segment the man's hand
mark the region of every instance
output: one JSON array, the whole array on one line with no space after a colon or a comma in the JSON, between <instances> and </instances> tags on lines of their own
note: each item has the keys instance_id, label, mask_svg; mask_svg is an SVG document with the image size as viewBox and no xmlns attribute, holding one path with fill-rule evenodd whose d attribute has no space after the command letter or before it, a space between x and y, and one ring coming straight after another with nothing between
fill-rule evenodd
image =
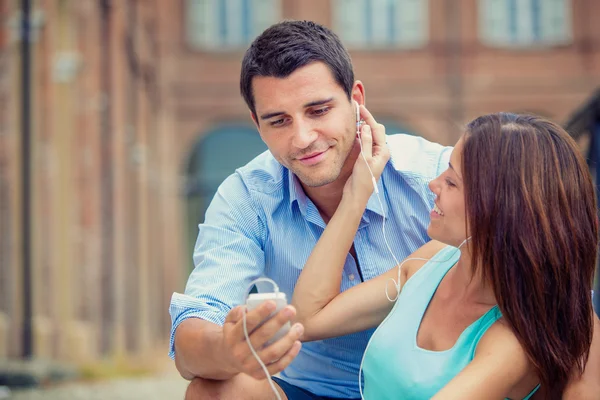
<instances>
[{"instance_id":1,"label":"man's hand","mask_svg":"<svg viewBox=\"0 0 600 400\"><path fill-rule=\"evenodd\" d=\"M390 157L389 149L386 143L385 128L382 124L377 123L374 118L364 105L360 105L360 114L366 123L361 128L360 139L356 139L356 146L362 146L362 154L358 155L352 174L345 185L344 192L346 196L354 196L362 201L366 204L374 189L373 179L378 180L384 168Z\"/></svg>"},{"instance_id":2,"label":"man's hand","mask_svg":"<svg viewBox=\"0 0 600 400\"><path fill-rule=\"evenodd\" d=\"M276 334L280 328L294 317L296 312L293 306L287 306L257 329L255 328L274 311L276 306L274 302L268 301L253 310L248 312L244 306L238 306L230 311L223 326L223 342L224 356L232 367L239 372L244 373L256 379L267 379L265 373L251 351L244 334L243 317L246 313L246 325L250 341L253 347L271 375L275 374L285 369L298 354L301 347L299 339L302 335L304 327L300 324L295 324L286 335L274 343L265 347L265 343Z\"/></svg>"}]
</instances>

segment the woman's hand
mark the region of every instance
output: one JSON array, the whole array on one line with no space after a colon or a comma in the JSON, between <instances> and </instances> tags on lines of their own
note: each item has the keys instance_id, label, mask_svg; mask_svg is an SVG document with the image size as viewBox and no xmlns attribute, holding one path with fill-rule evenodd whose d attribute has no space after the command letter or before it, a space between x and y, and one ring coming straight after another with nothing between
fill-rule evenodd
<instances>
[{"instance_id":1,"label":"woman's hand","mask_svg":"<svg viewBox=\"0 0 600 400\"><path fill-rule=\"evenodd\" d=\"M344 197L351 197L359 201L361 205L365 205L373 192L375 181L378 180L386 164L390 157L390 153L386 142L385 127L381 124L377 123L370 112L362 105L360 107L360 114L366 123L361 126L360 139L356 138L355 146L362 146L361 154L359 154L354 166L353 171L344 188Z\"/></svg>"}]
</instances>

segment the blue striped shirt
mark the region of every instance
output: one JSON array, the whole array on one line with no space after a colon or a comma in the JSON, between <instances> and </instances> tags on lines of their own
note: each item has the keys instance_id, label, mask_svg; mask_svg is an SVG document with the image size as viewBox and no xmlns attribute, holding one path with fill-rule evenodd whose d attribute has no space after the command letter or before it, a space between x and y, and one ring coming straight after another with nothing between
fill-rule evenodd
<instances>
[{"instance_id":1,"label":"blue striped shirt","mask_svg":"<svg viewBox=\"0 0 600 400\"><path fill-rule=\"evenodd\" d=\"M297 178L275 160L268 150L237 171L221 184L206 213L205 222L201 224L193 256L195 267L189 278L184 294L173 293L170 309L172 323L170 356L174 357L174 333L179 324L187 318L196 317L222 326L230 309L245 302L245 296L250 282L262 275L274 279L290 301L297 278L326 225L315 205L305 194ZM395 263L385 244L382 232L382 220L386 217L386 237L399 261L429 240L426 231L434 197L427 184L447 168L451 149L414 136L400 134L387 136L391 157L378 182L383 210L375 194L370 198L354 241L354 245L362 276L367 281L393 267ZM373 330L369 330L336 338L304 343L298 357L281 373L280 378L321 396L358 398L358 371L364 350ZM361 275L353 256L347 255L340 289L345 290L360 283ZM267 284L258 291L273 291Z\"/></svg>"}]
</instances>

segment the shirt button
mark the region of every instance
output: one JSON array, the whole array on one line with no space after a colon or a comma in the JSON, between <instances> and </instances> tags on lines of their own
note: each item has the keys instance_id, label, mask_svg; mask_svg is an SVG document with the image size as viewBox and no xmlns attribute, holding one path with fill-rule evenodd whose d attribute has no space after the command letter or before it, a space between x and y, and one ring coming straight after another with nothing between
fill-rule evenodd
<instances>
[{"instance_id":1,"label":"shirt button","mask_svg":"<svg viewBox=\"0 0 600 400\"><path fill-rule=\"evenodd\" d=\"M355 278L354 274L350 274L349 277L349 279L353 281Z\"/></svg>"}]
</instances>

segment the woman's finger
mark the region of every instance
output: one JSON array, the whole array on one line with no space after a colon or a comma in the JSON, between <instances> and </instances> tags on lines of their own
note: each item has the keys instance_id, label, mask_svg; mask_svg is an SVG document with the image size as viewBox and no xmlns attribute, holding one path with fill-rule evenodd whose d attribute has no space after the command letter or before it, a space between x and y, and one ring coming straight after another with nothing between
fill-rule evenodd
<instances>
[{"instance_id":1,"label":"woman's finger","mask_svg":"<svg viewBox=\"0 0 600 400\"><path fill-rule=\"evenodd\" d=\"M366 108L363 104L359 107L361 117L365 120L366 124L370 126L372 131L373 143L373 147L383 147L386 141L385 134L385 127L377 122L372 115Z\"/></svg>"},{"instance_id":2,"label":"woman's finger","mask_svg":"<svg viewBox=\"0 0 600 400\"><path fill-rule=\"evenodd\" d=\"M371 159L373 152L373 148L372 134L370 126L365 124L361 128L361 133L360 138L362 145L362 150L367 161Z\"/></svg>"}]
</instances>

